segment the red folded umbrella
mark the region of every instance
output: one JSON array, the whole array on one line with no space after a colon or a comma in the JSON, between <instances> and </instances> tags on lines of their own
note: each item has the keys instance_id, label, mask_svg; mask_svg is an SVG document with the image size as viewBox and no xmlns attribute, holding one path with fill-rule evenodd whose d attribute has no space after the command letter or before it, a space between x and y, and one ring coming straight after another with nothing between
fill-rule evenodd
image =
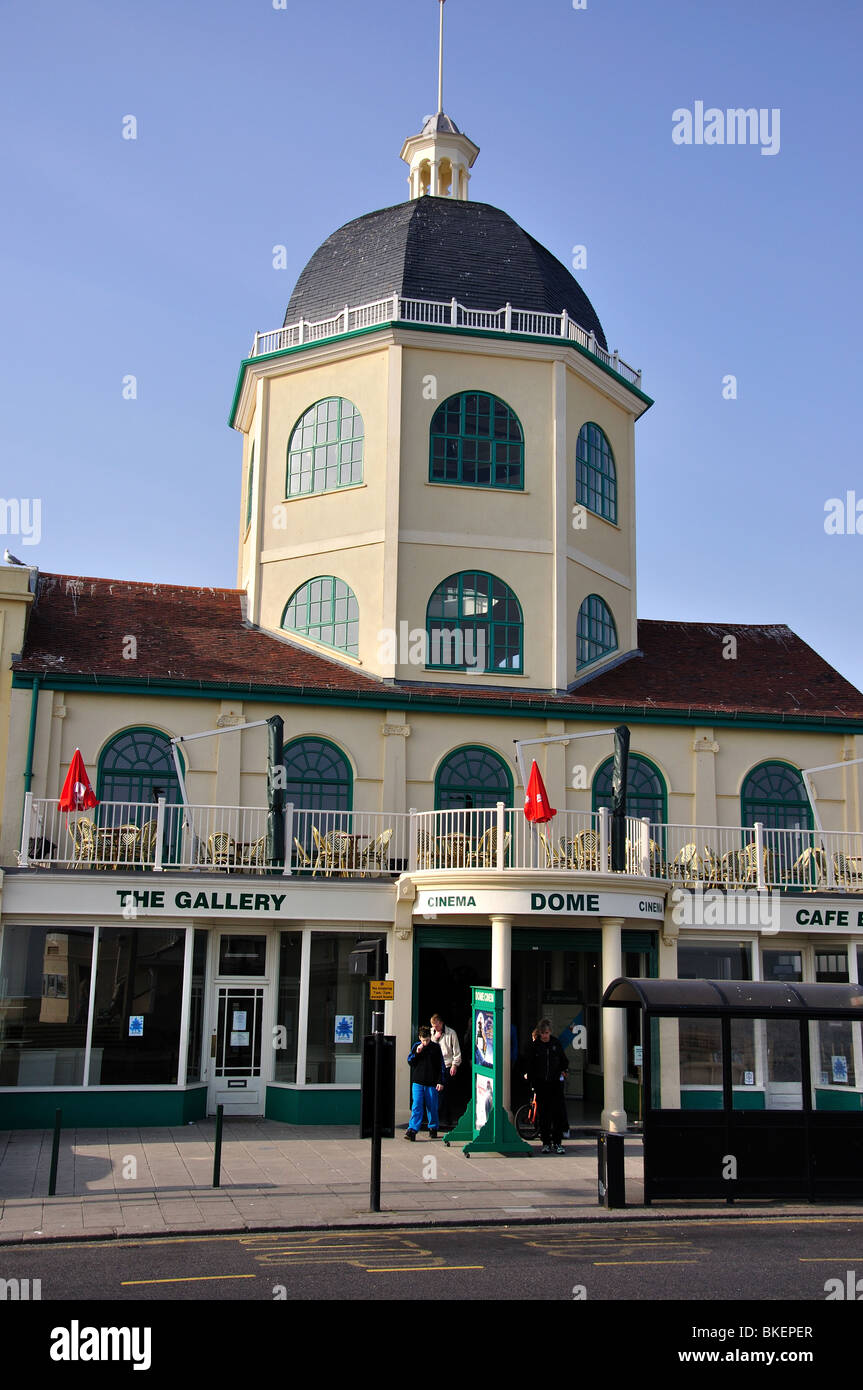
<instances>
[{"instance_id":1,"label":"red folded umbrella","mask_svg":"<svg viewBox=\"0 0 863 1390\"><path fill-rule=\"evenodd\" d=\"M89 780L80 750L76 749L59 799L59 809L66 812L94 808L98 803Z\"/></svg>"},{"instance_id":2,"label":"red folded umbrella","mask_svg":"<svg viewBox=\"0 0 863 1390\"><path fill-rule=\"evenodd\" d=\"M524 813L528 821L535 823L545 823L549 821L557 814L556 809L550 807L548 795L536 762L533 760L525 798Z\"/></svg>"}]
</instances>

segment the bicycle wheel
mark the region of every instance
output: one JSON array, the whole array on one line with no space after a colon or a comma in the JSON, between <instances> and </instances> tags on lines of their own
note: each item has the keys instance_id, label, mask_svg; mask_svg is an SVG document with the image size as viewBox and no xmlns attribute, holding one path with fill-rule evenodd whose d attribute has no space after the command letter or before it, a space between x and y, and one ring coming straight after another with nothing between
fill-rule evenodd
<instances>
[{"instance_id":1,"label":"bicycle wheel","mask_svg":"<svg viewBox=\"0 0 863 1390\"><path fill-rule=\"evenodd\" d=\"M516 1129L520 1137L526 1140L533 1140L537 1138L538 1134L538 1130L536 1126L530 1122L529 1113L531 1107L529 1103L525 1103L516 1112L514 1121Z\"/></svg>"}]
</instances>

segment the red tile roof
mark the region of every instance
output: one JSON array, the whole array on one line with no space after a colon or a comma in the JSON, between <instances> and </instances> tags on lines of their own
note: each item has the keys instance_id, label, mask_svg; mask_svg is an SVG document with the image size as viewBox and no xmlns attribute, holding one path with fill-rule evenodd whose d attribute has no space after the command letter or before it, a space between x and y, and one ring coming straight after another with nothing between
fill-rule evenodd
<instances>
[{"instance_id":1,"label":"red tile roof","mask_svg":"<svg viewBox=\"0 0 863 1390\"><path fill-rule=\"evenodd\" d=\"M639 651L568 693L533 689L490 687L477 683L386 682L291 640L251 627L244 618L245 594L239 590L190 587L41 573L24 650L15 672L137 683L199 683L204 689L222 686L337 697L340 692L397 706L429 698L468 707L475 700L510 708L549 708L561 714L616 708L647 716L664 712L827 719L863 719L863 696L786 626L639 621ZM134 660L124 656L130 636L137 640ZM727 656L729 636L736 640L736 657Z\"/></svg>"}]
</instances>

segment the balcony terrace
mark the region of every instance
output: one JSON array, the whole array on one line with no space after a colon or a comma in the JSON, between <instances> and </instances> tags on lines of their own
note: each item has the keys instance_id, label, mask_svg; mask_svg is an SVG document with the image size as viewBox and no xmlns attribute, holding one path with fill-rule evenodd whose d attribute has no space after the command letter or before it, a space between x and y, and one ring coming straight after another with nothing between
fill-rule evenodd
<instances>
[{"instance_id":1,"label":"balcony terrace","mask_svg":"<svg viewBox=\"0 0 863 1390\"><path fill-rule=\"evenodd\" d=\"M298 809L289 803L284 810L284 859L272 850L278 826L267 827L271 813L265 808L104 801L91 811L63 813L55 801L26 794L18 868L26 871L134 869L153 873L217 871L322 880L333 878L371 879L421 873L558 873L583 878L612 872L611 815L605 808L592 812L560 811L548 825L533 827L517 807L399 813ZM627 818L622 875L675 885L734 890L777 890L863 893L863 837L860 833L739 826L696 826Z\"/></svg>"}]
</instances>

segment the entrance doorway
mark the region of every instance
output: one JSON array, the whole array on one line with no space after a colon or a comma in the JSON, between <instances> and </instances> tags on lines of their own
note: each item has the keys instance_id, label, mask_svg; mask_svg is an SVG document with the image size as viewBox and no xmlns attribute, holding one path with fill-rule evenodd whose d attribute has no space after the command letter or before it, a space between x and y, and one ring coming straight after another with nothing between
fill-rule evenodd
<instances>
[{"instance_id":1,"label":"entrance doorway","mask_svg":"<svg viewBox=\"0 0 863 1390\"><path fill-rule=\"evenodd\" d=\"M266 1077L262 1075L264 1062L269 1058L262 1042L270 1019L270 983L266 973L267 939L265 935L222 932L218 941L217 975L213 994L208 1112L215 1113L217 1105L223 1104L225 1116L258 1116L264 1114Z\"/></svg>"}]
</instances>

